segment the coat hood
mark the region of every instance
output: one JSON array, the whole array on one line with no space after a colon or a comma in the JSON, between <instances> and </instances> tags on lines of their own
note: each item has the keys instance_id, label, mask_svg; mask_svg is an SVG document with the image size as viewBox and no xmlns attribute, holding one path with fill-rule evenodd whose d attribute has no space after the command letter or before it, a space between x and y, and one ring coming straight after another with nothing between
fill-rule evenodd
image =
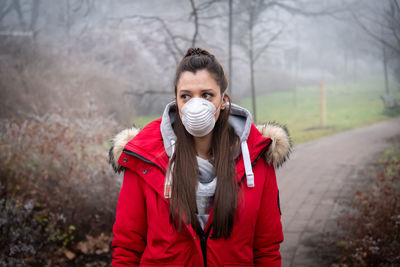
<instances>
[{"instance_id":1,"label":"coat hood","mask_svg":"<svg viewBox=\"0 0 400 267\"><path fill-rule=\"evenodd\" d=\"M266 138L270 138L272 141L268 148L264 153L264 157L267 163L274 166L276 168L280 167L289 157L292 150L292 144L289 133L286 127L274 122L269 122L262 125L256 125L257 130ZM109 162L116 173L123 171L124 167L119 164L118 161L126 145L136 136L140 133L141 129L138 128L132 127L121 131L112 138L111 143L111 147L109 151ZM249 135L252 123L250 113L245 109L232 103L231 115L229 119L230 124L234 127L236 133L240 138L241 142L246 141ZM175 141L176 137L171 126L175 113L177 112L175 103L171 102L166 107L160 125L160 130L165 150L169 158L172 154L172 148Z\"/></svg>"},{"instance_id":2,"label":"coat hood","mask_svg":"<svg viewBox=\"0 0 400 267\"><path fill-rule=\"evenodd\" d=\"M229 118L229 124L233 127L236 134L240 138L241 148L247 181L247 185L250 187L254 187L254 177L251 162L249 149L247 143L248 136L249 136L252 124L251 115L247 110L234 104L231 104L231 112ZM176 136L172 127L174 118L176 117L177 111L176 101L173 101L167 105L163 114L160 129L162 136L165 150L169 158L174 154L174 145L176 141ZM166 181L164 191L169 193L166 197L170 197L172 181L172 172L169 172ZM238 155L234 155L235 159ZM171 168L173 168L172 164Z\"/></svg>"},{"instance_id":3,"label":"coat hood","mask_svg":"<svg viewBox=\"0 0 400 267\"><path fill-rule=\"evenodd\" d=\"M173 153L173 145L176 141L176 136L172 127L177 111L176 101L171 101L166 107L163 113L162 118L161 124L160 128L164 144L164 147L169 158ZM229 119L230 125L234 128L235 132L239 137L241 142L247 141L251 129L252 121L250 112L243 108L235 104L231 104L231 113Z\"/></svg>"}]
</instances>

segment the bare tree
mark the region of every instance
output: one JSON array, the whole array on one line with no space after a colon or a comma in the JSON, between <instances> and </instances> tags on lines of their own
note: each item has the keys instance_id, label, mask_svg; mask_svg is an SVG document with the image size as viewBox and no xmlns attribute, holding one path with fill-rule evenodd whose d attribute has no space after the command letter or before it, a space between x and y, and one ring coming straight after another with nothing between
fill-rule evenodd
<instances>
[{"instance_id":1,"label":"bare tree","mask_svg":"<svg viewBox=\"0 0 400 267\"><path fill-rule=\"evenodd\" d=\"M233 89L232 78L232 56L233 36L233 0L228 0L229 2L229 7L228 12L229 16L228 31L228 76L228 85L229 85L228 89L228 93L232 94Z\"/></svg>"},{"instance_id":2,"label":"bare tree","mask_svg":"<svg viewBox=\"0 0 400 267\"><path fill-rule=\"evenodd\" d=\"M394 70L397 78L400 82L400 0L386 0L378 4L374 2L370 2L363 8L359 8L359 2L352 6L349 10L354 22L369 36L376 41L382 52L381 55L382 62L385 81L385 88L386 94L389 94L389 87L388 70L390 61L394 60Z\"/></svg>"},{"instance_id":3,"label":"bare tree","mask_svg":"<svg viewBox=\"0 0 400 267\"><path fill-rule=\"evenodd\" d=\"M75 35L77 36L82 35L87 29L87 24L82 26L81 23L83 19L87 18L89 14L95 10L95 5L93 1L87 0L64 0L63 6L61 11L64 18L64 27L66 35L69 39L71 36L71 31L74 26L80 26L81 28L80 33Z\"/></svg>"},{"instance_id":4,"label":"bare tree","mask_svg":"<svg viewBox=\"0 0 400 267\"><path fill-rule=\"evenodd\" d=\"M243 1L240 3L238 8L242 10L242 25L238 29L239 33L235 34L238 36L238 43L245 49L249 66L251 95L252 99L252 112L254 121L257 122L256 105L255 96L256 98L255 77L255 65L262 55L278 37L282 33L284 26L280 21L275 18L269 18L267 23L266 17L268 9L272 7L269 3L266 4L264 0L251 0L249 1Z\"/></svg>"},{"instance_id":5,"label":"bare tree","mask_svg":"<svg viewBox=\"0 0 400 267\"><path fill-rule=\"evenodd\" d=\"M202 1L188 0L190 4L191 9L188 20L193 23L193 30L192 34L179 34L174 32L172 25L176 23L182 23L186 20L183 16L172 20L168 20L160 16L153 16L133 15L127 16L120 18L111 18L120 22L128 20L135 20L139 23L145 23L148 25L154 23L160 26L157 30L158 32L163 34L166 36L165 41L166 48L173 54L176 63L178 62L183 53L185 48L189 46L196 46L197 42L200 37L200 26L204 26L201 22L202 18L201 15L208 12L213 6L213 5L219 1L213 0Z\"/></svg>"},{"instance_id":6,"label":"bare tree","mask_svg":"<svg viewBox=\"0 0 400 267\"><path fill-rule=\"evenodd\" d=\"M355 22L370 36L377 41L383 44L389 49L394 51L400 54L400 0L385 0L386 7L380 12L377 8L368 6L367 9L362 10L364 14L357 12L354 8L349 10Z\"/></svg>"},{"instance_id":7,"label":"bare tree","mask_svg":"<svg viewBox=\"0 0 400 267\"><path fill-rule=\"evenodd\" d=\"M138 24L142 24L147 26L147 30L151 27L155 31L163 36L161 43L165 45L167 50L171 53L176 63L178 63L180 58L183 53L183 47L194 40L184 35L174 33L171 29L172 27L169 25L177 21L169 21L159 16L150 16L136 15L132 15L121 18L112 18L112 20L115 20L121 23L125 21L130 20ZM159 43L161 42L151 37L151 41Z\"/></svg>"},{"instance_id":8,"label":"bare tree","mask_svg":"<svg viewBox=\"0 0 400 267\"><path fill-rule=\"evenodd\" d=\"M202 1L188 0L190 4L191 10L188 17L186 15L173 19L168 19L158 16L131 15L123 17L110 18L120 24L127 21L130 21L136 24L142 24L147 26L147 32L150 27L159 34L153 37L149 36L147 42L161 44L172 56L175 63L177 65L188 46L195 46L201 37L200 31L200 27L204 26L201 22L202 18L201 16L209 11L217 1L213 0ZM142 97L146 95L158 94L159 95L171 94L169 91L148 89L140 92L126 91L125 94ZM187 31L183 33L174 32L174 24L181 24L188 20L192 23L193 27L192 31Z\"/></svg>"},{"instance_id":9,"label":"bare tree","mask_svg":"<svg viewBox=\"0 0 400 267\"><path fill-rule=\"evenodd\" d=\"M35 0L22 2L19 0L13 0L9 1L0 1L0 24L9 14L16 13L19 22L19 26L18 30L23 31L25 35L30 35L36 38L39 33L38 24L40 18L45 25L48 16L41 18L42 10L45 8L51 9L55 12L59 12L61 16L62 25L65 31L66 36L70 37L71 29L75 26L83 26L80 34L82 34L86 31L87 24L82 23L82 20L86 18L94 9L95 3L91 0L63 0L60 5L53 5L51 2L45 1L45 5L42 4L43 0ZM74 34L78 36L79 34Z\"/></svg>"},{"instance_id":10,"label":"bare tree","mask_svg":"<svg viewBox=\"0 0 400 267\"><path fill-rule=\"evenodd\" d=\"M32 3L31 13L30 22L30 30L34 33L34 37L36 37L37 30L36 27L39 16L39 12L40 4L41 0L33 0Z\"/></svg>"},{"instance_id":11,"label":"bare tree","mask_svg":"<svg viewBox=\"0 0 400 267\"><path fill-rule=\"evenodd\" d=\"M239 31L236 35L239 44L245 49L249 66L252 103L253 120L257 123L256 95L255 80L254 76L255 68L255 64L279 37L284 30L285 26L284 22L280 18L281 12L283 11L290 15L311 16L320 16L333 15L346 9L333 6L325 7L316 10L308 10L308 6L313 2L306 2L291 0L240 0L238 6L242 19L242 26L238 27ZM243 36L247 36L246 40Z\"/></svg>"},{"instance_id":12,"label":"bare tree","mask_svg":"<svg viewBox=\"0 0 400 267\"><path fill-rule=\"evenodd\" d=\"M192 12L191 14L193 17L194 27L194 31L192 39L192 43L191 44L193 48L196 44L196 41L199 34L199 23L198 12L198 8L197 8L194 0L189 0L192 8Z\"/></svg>"},{"instance_id":13,"label":"bare tree","mask_svg":"<svg viewBox=\"0 0 400 267\"><path fill-rule=\"evenodd\" d=\"M23 29L25 26L25 22L23 16L22 10L21 8L21 4L19 0L12 0L10 1L5 1L0 4L0 22L10 13L13 11L14 11L17 13L18 19L20 23L20 25Z\"/></svg>"}]
</instances>

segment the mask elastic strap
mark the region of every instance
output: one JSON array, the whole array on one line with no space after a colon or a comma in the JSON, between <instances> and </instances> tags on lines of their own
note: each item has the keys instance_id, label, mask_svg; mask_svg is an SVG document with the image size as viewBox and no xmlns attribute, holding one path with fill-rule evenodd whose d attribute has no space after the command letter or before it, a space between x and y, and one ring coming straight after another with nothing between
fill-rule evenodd
<instances>
[{"instance_id":1,"label":"mask elastic strap","mask_svg":"<svg viewBox=\"0 0 400 267\"><path fill-rule=\"evenodd\" d=\"M225 92L222 93L221 102L219 108L223 107L222 106L223 101L225 94Z\"/></svg>"},{"instance_id":2,"label":"mask elastic strap","mask_svg":"<svg viewBox=\"0 0 400 267\"><path fill-rule=\"evenodd\" d=\"M222 107L223 99L223 98L225 94L225 93L226 92L222 93L222 95L220 103L217 110L216 108L215 111L216 112L213 112L214 115L218 112L216 111Z\"/></svg>"}]
</instances>

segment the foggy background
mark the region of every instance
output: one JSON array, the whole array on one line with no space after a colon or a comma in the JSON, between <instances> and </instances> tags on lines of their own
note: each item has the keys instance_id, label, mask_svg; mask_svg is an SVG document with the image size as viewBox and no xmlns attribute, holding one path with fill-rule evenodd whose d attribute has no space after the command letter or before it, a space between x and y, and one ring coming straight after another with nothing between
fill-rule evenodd
<instances>
[{"instance_id":1,"label":"foggy background","mask_svg":"<svg viewBox=\"0 0 400 267\"><path fill-rule=\"evenodd\" d=\"M222 64L229 79L229 91L234 102L249 109L256 123L275 121L288 126L295 144L399 115L400 81L400 9L398 0L181 0L58 0L0 0L0 137L1 141L0 194L0 266L30 265L37 266L108 266L111 259L110 245L116 205L122 177L114 174L108 164L107 154L110 138L120 130L134 124L141 127L161 115L166 104L174 99L173 78L177 64L190 46L197 46L209 50Z\"/></svg>"},{"instance_id":2,"label":"foggy background","mask_svg":"<svg viewBox=\"0 0 400 267\"><path fill-rule=\"evenodd\" d=\"M213 52L231 76L229 90L235 102L251 94L251 76L253 75L256 95L274 91L294 91L298 85L314 85L323 82L358 80L372 76L383 76L383 54L384 46L374 35L384 39L390 29L386 28L383 16L390 7L390 1L232 1L232 47L232 70L229 72L229 1L93 1L89 0L49 1L44 0L4 1L0 3L1 41L1 117L28 116L34 114L43 114L53 107L64 109L80 114L95 106L98 112L105 116L112 116L120 122L131 122L139 115L159 115L167 102L173 99L172 81L176 65L189 46L200 46ZM399 77L398 57L387 51L387 76Z\"/></svg>"}]
</instances>

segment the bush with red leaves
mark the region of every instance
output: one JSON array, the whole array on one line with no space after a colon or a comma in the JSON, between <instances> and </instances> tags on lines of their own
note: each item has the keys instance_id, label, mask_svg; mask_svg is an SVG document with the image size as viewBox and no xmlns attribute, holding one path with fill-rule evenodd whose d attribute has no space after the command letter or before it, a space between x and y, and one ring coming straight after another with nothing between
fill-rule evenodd
<instances>
[{"instance_id":1,"label":"bush with red leaves","mask_svg":"<svg viewBox=\"0 0 400 267\"><path fill-rule=\"evenodd\" d=\"M21 121L4 120L0 121L0 143L1 147L0 166L0 232L9 234L0 236L0 257L5 263L34 264L43 266L55 262L54 257L65 257L66 261L73 265L74 255L81 253L88 254L91 250L86 249L86 253L81 252L77 243L99 235L108 248L114 219L116 203L121 183L112 172L107 160L107 141L116 126L112 118L90 117L70 118L57 110L50 114ZM106 261L110 258L108 250L97 244L103 254ZM61 249L69 250L64 253L52 253Z\"/></svg>"}]
</instances>

